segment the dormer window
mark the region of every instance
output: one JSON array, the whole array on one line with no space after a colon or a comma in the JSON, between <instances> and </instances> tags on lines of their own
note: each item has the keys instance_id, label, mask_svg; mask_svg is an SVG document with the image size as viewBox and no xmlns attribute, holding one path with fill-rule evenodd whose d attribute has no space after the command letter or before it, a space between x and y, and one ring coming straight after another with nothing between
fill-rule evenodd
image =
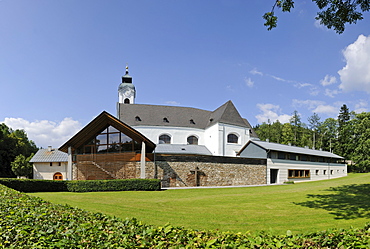
<instances>
[{"instance_id":1,"label":"dormer window","mask_svg":"<svg viewBox=\"0 0 370 249\"><path fill-rule=\"evenodd\" d=\"M193 119L190 119L190 124L195 124L195 123Z\"/></svg>"},{"instance_id":2,"label":"dormer window","mask_svg":"<svg viewBox=\"0 0 370 249\"><path fill-rule=\"evenodd\" d=\"M165 116L163 119L164 124L165 123L169 123L169 121Z\"/></svg>"},{"instance_id":3,"label":"dormer window","mask_svg":"<svg viewBox=\"0 0 370 249\"><path fill-rule=\"evenodd\" d=\"M138 116L136 116L135 119L135 121L139 121L138 122L142 121L140 117Z\"/></svg>"}]
</instances>

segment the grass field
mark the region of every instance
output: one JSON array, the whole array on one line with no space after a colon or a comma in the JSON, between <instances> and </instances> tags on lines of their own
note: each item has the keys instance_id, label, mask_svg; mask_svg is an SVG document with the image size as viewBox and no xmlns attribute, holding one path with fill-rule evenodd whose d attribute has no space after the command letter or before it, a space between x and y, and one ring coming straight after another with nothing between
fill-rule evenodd
<instances>
[{"instance_id":1,"label":"grass field","mask_svg":"<svg viewBox=\"0 0 370 249\"><path fill-rule=\"evenodd\" d=\"M65 204L96 212L100 212L122 218L135 217L147 224L160 225L170 224L176 226L181 226L188 228L205 230L214 229L237 232L269 230L273 233L280 234L290 230L294 233L312 232L336 227L347 228L351 226L358 227L363 227L365 223L370 222L370 174L349 174L349 176L337 179L302 183L297 184L239 188L193 189L169 190L153 192L112 192L78 193L31 193L53 203Z\"/></svg>"}]
</instances>

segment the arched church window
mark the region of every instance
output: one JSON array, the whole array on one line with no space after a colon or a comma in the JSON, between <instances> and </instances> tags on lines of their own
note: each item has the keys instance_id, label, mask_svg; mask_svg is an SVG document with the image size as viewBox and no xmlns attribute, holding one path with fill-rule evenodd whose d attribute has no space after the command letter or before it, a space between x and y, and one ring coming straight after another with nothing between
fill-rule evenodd
<instances>
[{"instance_id":1,"label":"arched church window","mask_svg":"<svg viewBox=\"0 0 370 249\"><path fill-rule=\"evenodd\" d=\"M234 134L228 134L227 138L227 142L230 143L236 143L237 145L238 141L238 136Z\"/></svg>"},{"instance_id":2,"label":"arched church window","mask_svg":"<svg viewBox=\"0 0 370 249\"><path fill-rule=\"evenodd\" d=\"M194 145L198 145L198 138L195 136L189 136L187 139L187 143L190 144Z\"/></svg>"},{"instance_id":3,"label":"arched church window","mask_svg":"<svg viewBox=\"0 0 370 249\"><path fill-rule=\"evenodd\" d=\"M124 101L124 104L130 104L130 101L127 97Z\"/></svg>"},{"instance_id":4,"label":"arched church window","mask_svg":"<svg viewBox=\"0 0 370 249\"><path fill-rule=\"evenodd\" d=\"M159 143L162 144L170 144L171 142L171 137L168 135L164 134L160 136L159 137Z\"/></svg>"},{"instance_id":5,"label":"arched church window","mask_svg":"<svg viewBox=\"0 0 370 249\"><path fill-rule=\"evenodd\" d=\"M55 173L53 176L53 180L63 180L63 175L59 172Z\"/></svg>"}]
</instances>

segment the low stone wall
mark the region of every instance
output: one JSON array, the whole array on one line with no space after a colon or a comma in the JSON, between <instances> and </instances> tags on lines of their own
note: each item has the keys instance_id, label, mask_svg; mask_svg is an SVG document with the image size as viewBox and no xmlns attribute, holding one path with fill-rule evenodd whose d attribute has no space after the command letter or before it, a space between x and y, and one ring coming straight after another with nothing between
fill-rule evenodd
<instances>
[{"instance_id":1,"label":"low stone wall","mask_svg":"<svg viewBox=\"0 0 370 249\"><path fill-rule=\"evenodd\" d=\"M206 156L182 155L159 155L147 154L145 169L145 177L151 179L160 179L163 187L207 186L227 186L250 185L257 185L266 184L266 168L267 163L266 159L253 159L234 157ZM139 154L133 155L122 155L113 153L101 155L78 156L73 168L73 180L118 179L140 178L140 167Z\"/></svg>"},{"instance_id":2,"label":"low stone wall","mask_svg":"<svg viewBox=\"0 0 370 249\"><path fill-rule=\"evenodd\" d=\"M155 164L152 162L146 162L146 178L157 178L162 180L162 187L200 186L227 186L250 185L257 185L266 184L266 160L229 157L205 156L186 156L160 155L156 155Z\"/></svg>"}]
</instances>

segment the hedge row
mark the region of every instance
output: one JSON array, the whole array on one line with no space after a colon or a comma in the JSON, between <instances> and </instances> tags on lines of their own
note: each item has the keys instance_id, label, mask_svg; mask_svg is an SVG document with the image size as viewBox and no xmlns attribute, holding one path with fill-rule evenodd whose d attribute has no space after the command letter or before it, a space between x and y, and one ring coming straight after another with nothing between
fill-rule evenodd
<instances>
[{"instance_id":1,"label":"hedge row","mask_svg":"<svg viewBox=\"0 0 370 249\"><path fill-rule=\"evenodd\" d=\"M361 229L352 228L347 230L341 229L336 229L303 235L293 235L288 231L286 235L277 236L262 232L256 234L246 233L237 233L213 231L199 231L170 226L156 227L143 224L135 219L128 219L124 220L107 216L103 214L89 212L66 205L55 205L36 197L32 197L1 185L0 186L0 247L5 248L368 248L370 244L370 226L368 225Z\"/></svg>"},{"instance_id":2,"label":"hedge row","mask_svg":"<svg viewBox=\"0 0 370 249\"><path fill-rule=\"evenodd\" d=\"M75 181L64 181L42 180L23 179L5 178L0 178L0 183L10 188L23 192L68 192L87 192L110 191L155 191L161 189L160 184L160 180L156 179L131 179L109 180L97 180Z\"/></svg>"}]
</instances>

